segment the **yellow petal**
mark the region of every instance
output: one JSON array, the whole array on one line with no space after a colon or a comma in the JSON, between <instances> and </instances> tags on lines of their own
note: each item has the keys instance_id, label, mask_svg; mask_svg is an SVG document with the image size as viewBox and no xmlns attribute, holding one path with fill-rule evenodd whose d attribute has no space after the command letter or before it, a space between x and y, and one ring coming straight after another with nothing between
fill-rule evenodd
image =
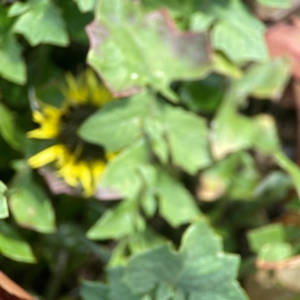
<instances>
[{"instance_id":1,"label":"yellow petal","mask_svg":"<svg viewBox=\"0 0 300 300\"><path fill-rule=\"evenodd\" d=\"M59 128L56 126L42 126L42 127L28 132L27 135L29 138L46 139L51 139L57 137L57 136L59 133Z\"/></svg>"},{"instance_id":2,"label":"yellow petal","mask_svg":"<svg viewBox=\"0 0 300 300\"><path fill-rule=\"evenodd\" d=\"M37 123L42 123L45 119L44 115L40 112L41 111L36 110L34 111L33 112L33 121Z\"/></svg>"},{"instance_id":3,"label":"yellow petal","mask_svg":"<svg viewBox=\"0 0 300 300\"><path fill-rule=\"evenodd\" d=\"M28 160L28 164L33 168L38 168L50 163L54 161L61 156L62 156L65 150L64 146L59 144L50 147L44 150L33 156Z\"/></svg>"},{"instance_id":4,"label":"yellow petal","mask_svg":"<svg viewBox=\"0 0 300 300\"><path fill-rule=\"evenodd\" d=\"M99 88L98 89L93 91L92 98L92 104L98 107L100 107L107 103L112 101L113 99L113 97L109 91L103 86Z\"/></svg>"},{"instance_id":5,"label":"yellow petal","mask_svg":"<svg viewBox=\"0 0 300 300\"><path fill-rule=\"evenodd\" d=\"M61 116L61 110L58 108L54 106L45 104L43 106L43 113L51 120L52 118L53 122L55 120L59 120Z\"/></svg>"},{"instance_id":6,"label":"yellow petal","mask_svg":"<svg viewBox=\"0 0 300 300\"><path fill-rule=\"evenodd\" d=\"M106 164L105 163L105 162L101 160L96 160L98 161L94 161L91 166L91 170L93 179L93 188L95 191L98 185L102 175L105 169Z\"/></svg>"},{"instance_id":7,"label":"yellow petal","mask_svg":"<svg viewBox=\"0 0 300 300\"><path fill-rule=\"evenodd\" d=\"M78 164L80 168L80 172L79 172L78 176L83 188L85 196L92 196L94 191L93 185L92 182L92 175L91 170L88 165L88 164L82 161Z\"/></svg>"},{"instance_id":8,"label":"yellow petal","mask_svg":"<svg viewBox=\"0 0 300 300\"><path fill-rule=\"evenodd\" d=\"M78 185L77 174L78 174L77 167L71 160L70 162L64 165L59 169L58 173L61 177L65 178L64 179L70 186L75 187Z\"/></svg>"}]
</instances>

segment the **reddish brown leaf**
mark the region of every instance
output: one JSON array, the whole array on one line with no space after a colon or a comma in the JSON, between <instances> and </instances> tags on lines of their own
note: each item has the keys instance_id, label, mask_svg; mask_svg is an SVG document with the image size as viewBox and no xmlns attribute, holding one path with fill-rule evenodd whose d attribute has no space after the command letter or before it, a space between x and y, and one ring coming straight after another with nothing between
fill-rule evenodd
<instances>
[{"instance_id":1,"label":"reddish brown leaf","mask_svg":"<svg viewBox=\"0 0 300 300\"><path fill-rule=\"evenodd\" d=\"M291 61L291 74L300 80L300 20L295 17L292 25L287 24L282 22L270 27L266 33L266 41L268 46L269 52L272 57L280 57L284 56L288 57Z\"/></svg>"},{"instance_id":2,"label":"reddish brown leaf","mask_svg":"<svg viewBox=\"0 0 300 300\"><path fill-rule=\"evenodd\" d=\"M34 298L19 286L15 283L2 272L0 270L0 300L34 300Z\"/></svg>"},{"instance_id":3,"label":"reddish brown leaf","mask_svg":"<svg viewBox=\"0 0 300 300\"><path fill-rule=\"evenodd\" d=\"M260 259L257 259L255 264L257 268L265 270L274 270L287 269L291 268L296 267L299 269L300 265L300 256L298 255L299 256L295 256L282 261L275 262L271 262Z\"/></svg>"}]
</instances>

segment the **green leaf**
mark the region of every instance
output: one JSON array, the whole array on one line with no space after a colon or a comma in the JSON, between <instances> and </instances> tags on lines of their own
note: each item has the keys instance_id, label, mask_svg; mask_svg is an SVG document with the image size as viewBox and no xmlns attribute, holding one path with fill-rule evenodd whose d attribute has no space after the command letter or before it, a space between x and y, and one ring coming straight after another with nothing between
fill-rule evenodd
<instances>
[{"instance_id":1,"label":"green leaf","mask_svg":"<svg viewBox=\"0 0 300 300\"><path fill-rule=\"evenodd\" d=\"M97 112L87 119L79 129L79 135L87 141L104 146L109 151L117 151L131 144L141 136L141 127L143 118L148 115L151 106L152 98L146 93L142 93L130 98L114 101L106 105Z\"/></svg>"},{"instance_id":2,"label":"green leaf","mask_svg":"<svg viewBox=\"0 0 300 300\"><path fill-rule=\"evenodd\" d=\"M164 165L168 162L169 156L169 151L168 146L165 135L165 130L164 125L159 119L152 117L154 118L146 118L144 121L144 128L149 138L152 150Z\"/></svg>"},{"instance_id":3,"label":"green leaf","mask_svg":"<svg viewBox=\"0 0 300 300\"><path fill-rule=\"evenodd\" d=\"M287 243L286 230L282 224L272 224L250 231L248 234L248 238L250 245L251 249L256 253L260 259L268 261L280 261L288 258L293 255L293 249L291 245Z\"/></svg>"},{"instance_id":4,"label":"green leaf","mask_svg":"<svg viewBox=\"0 0 300 300\"><path fill-rule=\"evenodd\" d=\"M156 248L156 247L166 243L166 239L159 235L155 232L149 228L148 227L145 231L137 232L134 234L130 236L128 244L131 254L134 254L146 251L152 248Z\"/></svg>"},{"instance_id":5,"label":"green leaf","mask_svg":"<svg viewBox=\"0 0 300 300\"><path fill-rule=\"evenodd\" d=\"M251 249L255 252L259 252L261 249L265 244L274 243L282 243L286 242L285 231L285 230L282 224L272 224L253 230L251 230L248 234L248 238L250 245Z\"/></svg>"},{"instance_id":6,"label":"green leaf","mask_svg":"<svg viewBox=\"0 0 300 300\"><path fill-rule=\"evenodd\" d=\"M107 295L108 289L104 284L96 282L84 281L81 283L80 295L83 300L108 300Z\"/></svg>"},{"instance_id":7,"label":"green leaf","mask_svg":"<svg viewBox=\"0 0 300 300\"><path fill-rule=\"evenodd\" d=\"M12 32L12 20L7 17L6 10L0 6L0 21L1 25L0 34L0 64L1 66L0 71L0 75L4 78L10 81L14 82L18 84L24 84L26 80L26 67L21 55L21 48L14 36Z\"/></svg>"},{"instance_id":8,"label":"green leaf","mask_svg":"<svg viewBox=\"0 0 300 300\"><path fill-rule=\"evenodd\" d=\"M213 65L214 70L218 73L232 78L237 79L241 78L243 73L242 72L238 66L237 66L221 53L217 52L215 52L213 57L214 67Z\"/></svg>"},{"instance_id":9,"label":"green leaf","mask_svg":"<svg viewBox=\"0 0 300 300\"><path fill-rule=\"evenodd\" d=\"M143 183L142 176L140 173L139 168L144 165L148 163L148 151L143 141L139 141L120 153L113 161L109 163L101 179L100 183L101 187L105 187L114 189L118 191L122 196L129 198L135 198L141 187Z\"/></svg>"},{"instance_id":10,"label":"green leaf","mask_svg":"<svg viewBox=\"0 0 300 300\"><path fill-rule=\"evenodd\" d=\"M28 4L30 7L22 14L18 18L14 26L14 32L21 34L27 39L31 46L35 46L40 43L47 43L59 46L66 46L69 42L68 35L66 31L64 21L61 16L58 8L49 0L30 0Z\"/></svg>"},{"instance_id":11,"label":"green leaf","mask_svg":"<svg viewBox=\"0 0 300 300\"><path fill-rule=\"evenodd\" d=\"M171 225L175 227L180 225L194 221L199 218L200 212L196 205L194 200L190 194L182 184L162 169L159 169L158 171L156 187L159 199L159 209L161 216L165 218Z\"/></svg>"},{"instance_id":12,"label":"green leaf","mask_svg":"<svg viewBox=\"0 0 300 300\"><path fill-rule=\"evenodd\" d=\"M88 61L101 75L115 95L127 95L132 94L145 87L150 85L172 100L177 100L176 95L170 90L169 86L172 81L182 79L195 79L203 76L208 69L209 57L206 34L193 32L187 34L179 31L170 25L174 21L160 10L145 15L140 4L119 0L102 0L96 13L97 19L86 28L91 42L91 48L88 54Z\"/></svg>"},{"instance_id":13,"label":"green leaf","mask_svg":"<svg viewBox=\"0 0 300 300\"><path fill-rule=\"evenodd\" d=\"M233 62L242 63L250 60L253 61L265 61L268 57L267 50L264 38L264 27L262 23L249 13L246 7L239 1L213 1L212 4L207 6L206 12L219 20L217 24L214 27L212 33L212 40L214 48L224 52Z\"/></svg>"},{"instance_id":14,"label":"green leaf","mask_svg":"<svg viewBox=\"0 0 300 300\"><path fill-rule=\"evenodd\" d=\"M290 77L290 70L288 61L281 58L276 60L271 61L261 64L256 64L248 69L243 77L235 83L234 87L237 93L242 96L251 95L256 98L265 99L273 98L278 99L281 95Z\"/></svg>"},{"instance_id":15,"label":"green leaf","mask_svg":"<svg viewBox=\"0 0 300 300\"><path fill-rule=\"evenodd\" d=\"M261 61L267 59L266 47L264 43L263 36L261 32L257 32L251 29L249 34L241 25L241 28L237 27L234 27L230 24L220 22L214 27L213 32L213 44L216 49L222 51L227 54L230 59L237 62L242 62L250 60L257 61ZM248 46L251 45L251 47Z\"/></svg>"},{"instance_id":16,"label":"green leaf","mask_svg":"<svg viewBox=\"0 0 300 300\"><path fill-rule=\"evenodd\" d=\"M227 100L221 108L217 116L214 120L212 126L212 142L211 147L213 155L216 159L224 158L227 154L238 151L243 149L254 148L266 153L271 154L279 148L279 141L276 132L274 121L269 115L259 115L252 119L237 113L234 108L234 104Z\"/></svg>"},{"instance_id":17,"label":"green leaf","mask_svg":"<svg viewBox=\"0 0 300 300\"><path fill-rule=\"evenodd\" d=\"M232 199L242 200L249 199L253 199L255 188L258 182L258 173L256 169L255 162L249 154L245 152L237 152L216 163L216 164L201 173L200 182L200 186L197 192L198 197L202 200L209 201L215 200L227 194Z\"/></svg>"},{"instance_id":18,"label":"green leaf","mask_svg":"<svg viewBox=\"0 0 300 300\"><path fill-rule=\"evenodd\" d=\"M15 191L11 195L9 199L10 208L12 213L15 218L17 223L21 226L35 230L39 232L46 233L51 233L55 231L55 219L53 210L50 201L47 197L43 190L37 185L32 182L25 182L27 183L15 185Z\"/></svg>"},{"instance_id":19,"label":"green leaf","mask_svg":"<svg viewBox=\"0 0 300 300\"><path fill-rule=\"evenodd\" d=\"M92 11L94 9L96 2L96 0L74 0L76 3L80 11L83 13L90 11Z\"/></svg>"},{"instance_id":20,"label":"green leaf","mask_svg":"<svg viewBox=\"0 0 300 300\"><path fill-rule=\"evenodd\" d=\"M108 239L119 239L134 232L136 227L136 223L140 217L137 211L137 206L135 202L128 200L124 200L116 209L112 210L107 210L99 220L92 227L87 233L87 237L91 239L103 240Z\"/></svg>"},{"instance_id":21,"label":"green leaf","mask_svg":"<svg viewBox=\"0 0 300 300\"><path fill-rule=\"evenodd\" d=\"M142 300L140 295L136 295L123 281L124 273L124 269L120 267L119 268L115 268L111 269L108 270L108 276L110 284L109 298L107 299L112 300L121 300L119 299L126 300Z\"/></svg>"},{"instance_id":22,"label":"green leaf","mask_svg":"<svg viewBox=\"0 0 300 300\"><path fill-rule=\"evenodd\" d=\"M11 259L22 262L31 263L35 263L35 258L33 255L29 245L26 243L12 227L3 221L0 221L0 253L1 253Z\"/></svg>"},{"instance_id":23,"label":"green leaf","mask_svg":"<svg viewBox=\"0 0 300 300\"><path fill-rule=\"evenodd\" d=\"M190 29L193 31L205 31L209 29L209 28L212 24L214 20L213 16L208 15L203 13L204 12L197 11L193 13L190 18Z\"/></svg>"},{"instance_id":24,"label":"green leaf","mask_svg":"<svg viewBox=\"0 0 300 300\"><path fill-rule=\"evenodd\" d=\"M298 195L299 198L300 196L300 170L298 166L294 163L287 157L286 158L285 154L280 151L276 151L274 154L274 157L278 165L287 172L290 176L293 182Z\"/></svg>"},{"instance_id":25,"label":"green leaf","mask_svg":"<svg viewBox=\"0 0 300 300\"><path fill-rule=\"evenodd\" d=\"M7 189L7 188L1 180L0 183L0 219L2 219L8 217L9 215L7 204L7 200L4 194Z\"/></svg>"},{"instance_id":26,"label":"green leaf","mask_svg":"<svg viewBox=\"0 0 300 300\"><path fill-rule=\"evenodd\" d=\"M257 0L258 2L259 3L264 6L267 6L275 8L287 8L291 7L292 3L292 0Z\"/></svg>"},{"instance_id":27,"label":"green leaf","mask_svg":"<svg viewBox=\"0 0 300 300\"><path fill-rule=\"evenodd\" d=\"M152 299L161 300L168 300L172 299L181 300L188 299L199 300L203 299L216 300L246 300L247 298L235 279L237 274L238 260L237 256L233 255L229 255L222 252L220 240L204 222L198 222L188 228L182 240L180 250L175 252L169 245L164 245L132 256L126 267L116 267L108 270L108 285L106 286L100 283L83 283L81 294L85 294L84 300L93 300L88 295L93 295L94 299L113 300L148 300Z\"/></svg>"},{"instance_id":28,"label":"green leaf","mask_svg":"<svg viewBox=\"0 0 300 300\"><path fill-rule=\"evenodd\" d=\"M168 245L157 248L135 256L130 259L127 272L125 274L124 281L134 293L143 295L152 293L158 286L162 286L166 291L170 285L179 298L180 293L184 300L188 295L189 299L231 300L246 299L245 295L235 280L237 270L238 260L236 256L222 253L220 240L216 237L208 226L203 222L199 222L188 228L184 236L179 252L174 252Z\"/></svg>"},{"instance_id":29,"label":"green leaf","mask_svg":"<svg viewBox=\"0 0 300 300\"><path fill-rule=\"evenodd\" d=\"M164 123L167 138L171 155L172 161L174 164L182 168L190 174L195 174L199 169L208 165L211 161L208 146L208 136L206 123L204 119L192 113L186 111L180 108L175 108L168 105L162 107L161 118Z\"/></svg>"},{"instance_id":30,"label":"green leaf","mask_svg":"<svg viewBox=\"0 0 300 300\"><path fill-rule=\"evenodd\" d=\"M10 7L8 11L8 16L11 17L17 16L23 13L30 8L30 5L28 3L18 2L14 2Z\"/></svg>"},{"instance_id":31,"label":"green leaf","mask_svg":"<svg viewBox=\"0 0 300 300\"><path fill-rule=\"evenodd\" d=\"M12 115L10 111L1 103L0 104L0 132L2 136L6 141L9 145L16 149L18 149L19 148L19 144L17 139L16 132L15 123Z\"/></svg>"},{"instance_id":32,"label":"green leaf","mask_svg":"<svg viewBox=\"0 0 300 300\"><path fill-rule=\"evenodd\" d=\"M287 243L272 243L268 244L265 244L261 249L259 252L258 257L263 260L267 261L271 261L273 262L285 260L293 255L293 249L291 245Z\"/></svg>"}]
</instances>

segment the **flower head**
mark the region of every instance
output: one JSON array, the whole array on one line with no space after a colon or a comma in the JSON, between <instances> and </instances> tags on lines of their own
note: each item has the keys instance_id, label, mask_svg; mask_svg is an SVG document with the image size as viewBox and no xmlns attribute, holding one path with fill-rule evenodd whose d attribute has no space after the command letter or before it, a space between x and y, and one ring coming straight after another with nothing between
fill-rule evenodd
<instances>
[{"instance_id":1,"label":"flower head","mask_svg":"<svg viewBox=\"0 0 300 300\"><path fill-rule=\"evenodd\" d=\"M77 134L77 130L84 120L99 108L105 104L113 100L113 98L109 91L102 85L99 82L92 70L87 70L76 79L70 74L66 75L68 86L62 89L65 98L62 107L58 108L47 104L42 104L40 110L33 111L33 120L41 126L27 133L29 138L46 139L54 139L54 144L48 148L31 157L28 161L29 165L33 168L39 168L50 163L52 163L57 171L57 175L65 180L67 184L73 187L81 187L85 196L89 196L93 195L106 165L114 156L112 153L106 153L103 147L89 143L81 139Z\"/></svg>"}]
</instances>

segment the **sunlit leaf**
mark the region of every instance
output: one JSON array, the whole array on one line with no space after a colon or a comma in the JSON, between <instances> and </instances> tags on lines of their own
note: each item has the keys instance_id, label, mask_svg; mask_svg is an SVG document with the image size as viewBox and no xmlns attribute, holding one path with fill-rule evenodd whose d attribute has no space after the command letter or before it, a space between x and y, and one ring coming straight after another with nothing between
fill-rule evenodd
<instances>
[{"instance_id":1,"label":"sunlit leaf","mask_svg":"<svg viewBox=\"0 0 300 300\"><path fill-rule=\"evenodd\" d=\"M253 230L248 233L248 241L249 239L251 249L255 252L260 259L267 261L280 261L292 256L293 252L291 245L288 242L285 229L282 224L272 224Z\"/></svg>"},{"instance_id":2,"label":"sunlit leaf","mask_svg":"<svg viewBox=\"0 0 300 300\"><path fill-rule=\"evenodd\" d=\"M226 76L228 76L232 78L237 79L241 78L243 73L242 72L238 66L237 66L226 57L219 52L215 52L213 58L214 65L213 67L216 72Z\"/></svg>"},{"instance_id":3,"label":"sunlit leaf","mask_svg":"<svg viewBox=\"0 0 300 300\"><path fill-rule=\"evenodd\" d=\"M293 248L290 244L286 243L271 243L269 244L265 244L260 250L258 257L259 258L265 261L281 261L286 259L292 256L293 254Z\"/></svg>"},{"instance_id":4,"label":"sunlit leaf","mask_svg":"<svg viewBox=\"0 0 300 300\"><path fill-rule=\"evenodd\" d=\"M221 107L217 116L214 120L211 138L211 144L213 156L218 159L224 158L227 154L240 150L250 148L255 148L266 153L271 153L279 148L279 144L274 121L269 115L260 115L252 119L242 115L236 112L233 104L229 102Z\"/></svg>"},{"instance_id":5,"label":"sunlit leaf","mask_svg":"<svg viewBox=\"0 0 300 300\"><path fill-rule=\"evenodd\" d=\"M264 37L264 27L262 23L249 13L245 5L240 2L242 1L214 1L205 8L206 13L211 15L218 19L217 24L213 27L212 38L213 46L218 50L222 51L233 61L239 63L247 61L263 61L267 59L268 55Z\"/></svg>"},{"instance_id":6,"label":"sunlit leaf","mask_svg":"<svg viewBox=\"0 0 300 300\"><path fill-rule=\"evenodd\" d=\"M96 0L74 0L78 6L79 10L84 13L85 12L92 11L96 3Z\"/></svg>"},{"instance_id":7,"label":"sunlit leaf","mask_svg":"<svg viewBox=\"0 0 300 300\"><path fill-rule=\"evenodd\" d=\"M88 55L88 61L100 74L114 94L127 95L135 93L149 84L172 100L176 100L176 96L169 88L170 82L180 79L191 79L201 77L207 69L209 61L206 35L202 33L192 33L186 34L177 30L175 24L166 11L160 10L144 15L139 3L117 0L103 0L100 4L96 13L97 19L86 28L91 42L91 48Z\"/></svg>"},{"instance_id":8,"label":"sunlit leaf","mask_svg":"<svg viewBox=\"0 0 300 300\"><path fill-rule=\"evenodd\" d=\"M28 4L29 8L20 15L14 26L14 32L24 35L24 36L33 47L40 43L47 43L56 45L61 46L65 46L69 43L67 31L66 33L64 20L61 17L59 9L49 0L30 0Z\"/></svg>"},{"instance_id":9,"label":"sunlit leaf","mask_svg":"<svg viewBox=\"0 0 300 300\"><path fill-rule=\"evenodd\" d=\"M248 69L244 76L236 82L234 87L239 95L245 96L249 94L256 98L265 99L273 98L278 99L281 95L289 79L290 75L289 65L288 61L282 59L278 59L267 62L263 64L257 64Z\"/></svg>"}]
</instances>

